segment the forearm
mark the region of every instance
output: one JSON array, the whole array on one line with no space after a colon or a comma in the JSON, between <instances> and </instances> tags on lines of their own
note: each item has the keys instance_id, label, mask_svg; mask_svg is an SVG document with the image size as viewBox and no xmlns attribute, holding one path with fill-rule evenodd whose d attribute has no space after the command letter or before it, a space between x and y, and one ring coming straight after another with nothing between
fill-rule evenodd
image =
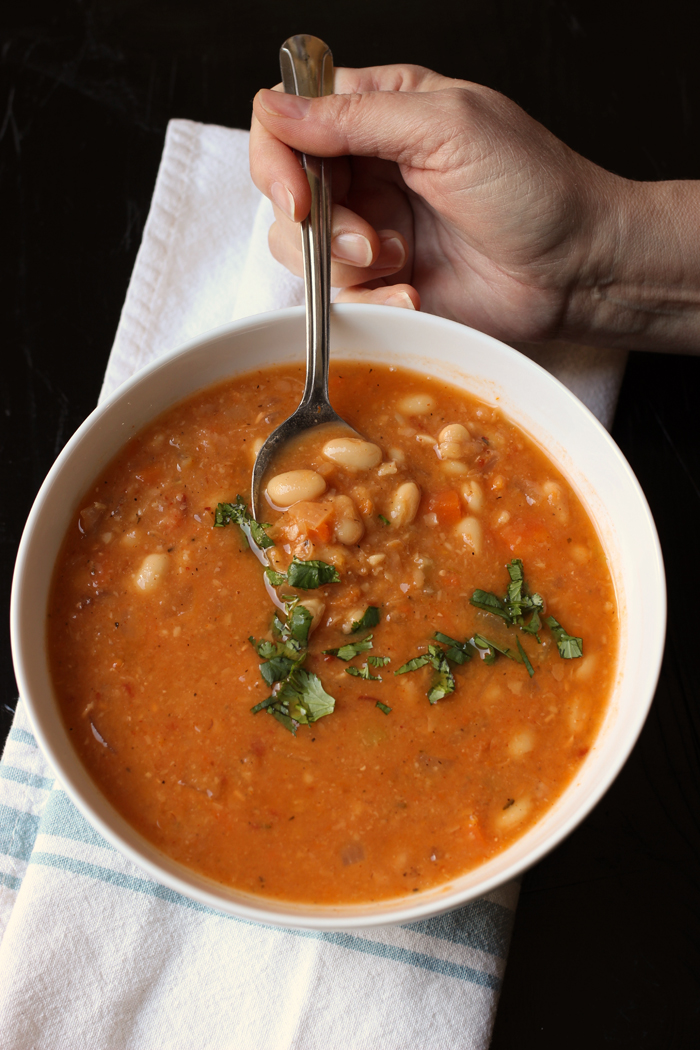
<instances>
[{"instance_id":1,"label":"forearm","mask_svg":"<svg viewBox=\"0 0 700 1050\"><path fill-rule=\"evenodd\" d=\"M680 181L652 183L633 182L610 175L596 190L599 196L590 256L581 263L580 276L572 288L563 320L561 337L600 345L649 350L700 353L700 182Z\"/></svg>"}]
</instances>

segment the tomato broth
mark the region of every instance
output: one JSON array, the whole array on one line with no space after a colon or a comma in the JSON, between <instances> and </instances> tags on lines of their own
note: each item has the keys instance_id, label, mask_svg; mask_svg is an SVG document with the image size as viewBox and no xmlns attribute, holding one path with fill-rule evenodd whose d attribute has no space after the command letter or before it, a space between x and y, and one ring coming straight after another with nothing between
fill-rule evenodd
<instances>
[{"instance_id":1,"label":"tomato broth","mask_svg":"<svg viewBox=\"0 0 700 1050\"><path fill-rule=\"evenodd\" d=\"M74 746L100 790L141 834L175 860L223 884L263 896L322 905L368 902L411 894L454 879L504 849L538 819L565 789L594 743L616 672L618 631L613 583L595 527L569 484L541 449L499 411L458 388L409 370L357 362L334 363L330 386L334 408L367 440L352 446L341 428L315 433L283 451L268 482L265 521L266 562L262 564L247 541L247 501L254 455L267 434L295 409L303 387L303 367L287 366L247 373L196 394L164 413L128 443L86 494L66 536L55 571L49 604L48 645L55 692ZM296 641L287 637L294 618L302 627Z\"/></svg>"}]
</instances>

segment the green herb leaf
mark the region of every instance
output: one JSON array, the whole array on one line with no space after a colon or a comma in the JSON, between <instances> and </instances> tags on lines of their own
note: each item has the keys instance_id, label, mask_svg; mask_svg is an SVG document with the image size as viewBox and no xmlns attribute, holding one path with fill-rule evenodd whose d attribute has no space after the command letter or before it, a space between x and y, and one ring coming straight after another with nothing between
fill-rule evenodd
<instances>
[{"instance_id":1,"label":"green herb leaf","mask_svg":"<svg viewBox=\"0 0 700 1050\"><path fill-rule=\"evenodd\" d=\"M295 736L298 728L299 723L283 710L279 708L270 706L268 709L269 713L289 731Z\"/></svg>"},{"instance_id":2,"label":"green herb leaf","mask_svg":"<svg viewBox=\"0 0 700 1050\"><path fill-rule=\"evenodd\" d=\"M352 622L351 629L351 633L356 633L363 629L368 629L377 626L380 621L380 611L378 607L373 606L369 606L364 613L360 620Z\"/></svg>"},{"instance_id":3,"label":"green herb leaf","mask_svg":"<svg viewBox=\"0 0 700 1050\"><path fill-rule=\"evenodd\" d=\"M430 663L430 656L426 654L412 659L407 662L394 672L395 675L399 675L405 673L414 671Z\"/></svg>"},{"instance_id":4,"label":"green herb leaf","mask_svg":"<svg viewBox=\"0 0 700 1050\"><path fill-rule=\"evenodd\" d=\"M247 540L254 543L258 547L264 549L274 546L274 541L266 534L265 529L270 527L269 523L260 523L255 520L248 510L246 502L242 495L237 495L235 503L219 503L216 507L214 525L216 527L223 527L232 522L240 527Z\"/></svg>"},{"instance_id":5,"label":"green herb leaf","mask_svg":"<svg viewBox=\"0 0 700 1050\"><path fill-rule=\"evenodd\" d=\"M496 649L489 641L479 634L475 634L470 641L485 664L490 665L494 663L496 658Z\"/></svg>"},{"instance_id":6,"label":"green herb leaf","mask_svg":"<svg viewBox=\"0 0 700 1050\"><path fill-rule=\"evenodd\" d=\"M512 617L505 607L504 602L492 593L477 589L473 593L470 599L470 604L484 611L490 612L504 619L510 623Z\"/></svg>"},{"instance_id":7,"label":"green herb leaf","mask_svg":"<svg viewBox=\"0 0 700 1050\"><path fill-rule=\"evenodd\" d=\"M582 639L568 634L558 621L552 616L545 617L545 622L551 629L557 645L560 656L566 659L578 658L583 656L583 648Z\"/></svg>"},{"instance_id":8,"label":"green herb leaf","mask_svg":"<svg viewBox=\"0 0 700 1050\"><path fill-rule=\"evenodd\" d=\"M334 566L319 560L302 561L295 557L289 567L287 573L286 582L291 586L301 589L315 589L325 584L340 582L340 576Z\"/></svg>"},{"instance_id":9,"label":"green herb leaf","mask_svg":"<svg viewBox=\"0 0 700 1050\"><path fill-rule=\"evenodd\" d=\"M435 639L448 647L445 651L447 659L460 665L471 660L473 653L473 648L468 641L460 642L440 632L435 632L434 637Z\"/></svg>"},{"instance_id":10,"label":"green herb leaf","mask_svg":"<svg viewBox=\"0 0 700 1050\"><path fill-rule=\"evenodd\" d=\"M372 675L369 669L368 663L364 663L360 668L353 666L345 669L348 674L355 677L359 677L366 680L375 681L382 681L381 675Z\"/></svg>"},{"instance_id":11,"label":"green herb leaf","mask_svg":"<svg viewBox=\"0 0 700 1050\"><path fill-rule=\"evenodd\" d=\"M262 710L267 708L275 703L275 697L271 695L251 708L251 712L255 714Z\"/></svg>"},{"instance_id":12,"label":"green herb leaf","mask_svg":"<svg viewBox=\"0 0 700 1050\"><path fill-rule=\"evenodd\" d=\"M285 626L289 633L290 640L297 642L302 646L306 646L308 641L308 637L313 617L310 611L303 604L296 604L289 614Z\"/></svg>"},{"instance_id":13,"label":"green herb leaf","mask_svg":"<svg viewBox=\"0 0 700 1050\"><path fill-rule=\"evenodd\" d=\"M388 526L391 524L389 520L384 515L380 514L378 516L379 520L384 524L382 525Z\"/></svg>"},{"instance_id":14,"label":"green herb leaf","mask_svg":"<svg viewBox=\"0 0 700 1050\"><path fill-rule=\"evenodd\" d=\"M278 655L280 648L277 643L262 638L258 643L253 636L249 636L249 640L258 655L264 659L269 659L273 656Z\"/></svg>"},{"instance_id":15,"label":"green herb leaf","mask_svg":"<svg viewBox=\"0 0 700 1050\"><path fill-rule=\"evenodd\" d=\"M493 641L487 639L480 635L475 635L473 641L487 647L492 652L499 652L515 662L521 662L519 654L514 650ZM485 663L494 662L485 657Z\"/></svg>"},{"instance_id":16,"label":"green herb leaf","mask_svg":"<svg viewBox=\"0 0 700 1050\"><path fill-rule=\"evenodd\" d=\"M273 587L281 586L287 582L287 575L270 568L265 569L265 574Z\"/></svg>"},{"instance_id":17,"label":"green herb leaf","mask_svg":"<svg viewBox=\"0 0 700 1050\"><path fill-rule=\"evenodd\" d=\"M437 701L454 692L456 684L444 650L433 644L429 644L429 652L430 662L436 673L427 695L431 704L437 703Z\"/></svg>"},{"instance_id":18,"label":"green herb leaf","mask_svg":"<svg viewBox=\"0 0 700 1050\"><path fill-rule=\"evenodd\" d=\"M285 704L292 718L302 724L310 724L333 712L335 704L335 699L325 691L318 676L297 667L289 676L277 695L277 700L284 708Z\"/></svg>"},{"instance_id":19,"label":"green herb leaf","mask_svg":"<svg viewBox=\"0 0 700 1050\"><path fill-rule=\"evenodd\" d=\"M375 667L380 667L388 665L391 661L391 658L387 657L379 656L368 656L368 663Z\"/></svg>"},{"instance_id":20,"label":"green herb leaf","mask_svg":"<svg viewBox=\"0 0 700 1050\"><path fill-rule=\"evenodd\" d=\"M375 705L378 708L386 715L387 715L391 712L392 708L378 700Z\"/></svg>"},{"instance_id":21,"label":"green herb leaf","mask_svg":"<svg viewBox=\"0 0 700 1050\"><path fill-rule=\"evenodd\" d=\"M355 642L350 642L340 647L322 651L326 654L335 656L345 661L349 661L359 654L373 649L372 641L373 635L369 634L362 640Z\"/></svg>"},{"instance_id":22,"label":"green herb leaf","mask_svg":"<svg viewBox=\"0 0 700 1050\"><path fill-rule=\"evenodd\" d=\"M534 677L534 669L519 639L516 638L516 643L521 659L525 666L530 677Z\"/></svg>"},{"instance_id":23,"label":"green herb leaf","mask_svg":"<svg viewBox=\"0 0 700 1050\"><path fill-rule=\"evenodd\" d=\"M270 686L277 682L283 681L288 677L294 666L294 661L286 656L274 656L260 664L260 673L266 683Z\"/></svg>"}]
</instances>

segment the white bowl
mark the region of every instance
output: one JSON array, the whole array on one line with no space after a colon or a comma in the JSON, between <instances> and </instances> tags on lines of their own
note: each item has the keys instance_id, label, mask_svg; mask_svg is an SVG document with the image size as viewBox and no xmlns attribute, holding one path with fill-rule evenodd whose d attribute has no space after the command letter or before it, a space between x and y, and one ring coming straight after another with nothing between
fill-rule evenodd
<instances>
[{"instance_id":1,"label":"white bowl","mask_svg":"<svg viewBox=\"0 0 700 1050\"><path fill-rule=\"evenodd\" d=\"M575 489L595 523L613 574L622 625L618 668L613 694L598 738L569 787L541 820L501 854L452 882L407 898L364 905L321 907L267 900L229 889L180 866L140 836L102 796L75 754L55 701L47 661L44 622L53 567L69 522L91 482L132 435L178 400L231 374L278 362L303 359L305 320L299 307L230 324L165 355L123 385L86 420L56 460L35 501L21 541L14 578L11 619L13 650L19 687L38 740L70 797L91 824L112 844L157 881L208 906L245 919L282 926L323 930L351 929L422 920L482 896L534 864L576 827L603 795L627 759L644 722L656 686L665 637L665 587L661 551L649 508L631 469L606 431L569 390L529 359L484 334L434 316L392 308L348 305L332 308L333 355L394 363L464 386L484 401L496 404L548 453Z\"/></svg>"}]
</instances>

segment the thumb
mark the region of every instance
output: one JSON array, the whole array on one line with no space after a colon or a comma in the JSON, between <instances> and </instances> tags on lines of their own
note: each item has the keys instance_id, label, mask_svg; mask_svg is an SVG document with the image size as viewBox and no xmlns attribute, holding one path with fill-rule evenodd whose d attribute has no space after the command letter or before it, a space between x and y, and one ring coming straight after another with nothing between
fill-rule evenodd
<instances>
[{"instance_id":1,"label":"thumb","mask_svg":"<svg viewBox=\"0 0 700 1050\"><path fill-rule=\"evenodd\" d=\"M431 92L373 91L343 95L338 94L312 99L265 89L259 91L254 100L254 115L271 134L292 148L314 155L328 157L350 155L375 157L413 167L424 168L443 145L454 140L456 131L465 127L464 105L453 88Z\"/></svg>"}]
</instances>

